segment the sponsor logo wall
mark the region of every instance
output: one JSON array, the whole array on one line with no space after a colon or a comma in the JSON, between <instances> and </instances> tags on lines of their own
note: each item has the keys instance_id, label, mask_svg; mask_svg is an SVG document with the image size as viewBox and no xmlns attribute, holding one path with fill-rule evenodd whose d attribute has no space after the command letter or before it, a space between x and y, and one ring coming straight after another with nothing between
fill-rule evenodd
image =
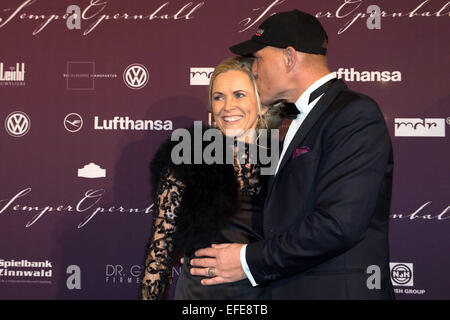
<instances>
[{"instance_id":1,"label":"sponsor logo wall","mask_svg":"<svg viewBox=\"0 0 450 320\"><path fill-rule=\"evenodd\" d=\"M446 276L450 263L446 247L449 241L450 211L449 136L450 124L448 78L443 54L449 51L450 45L445 39L450 16L450 3L441 0L355 1L340 0L320 1L269 0L227 1L79 1L71 9L79 12L79 20L73 21L66 15L68 3L20 0L1 2L0 7L0 43L5 44L0 53L0 155L0 299L137 299L146 246L150 236L153 211L148 165L158 147L174 130L190 126L196 119L210 124L213 120L207 110L208 86L215 64L232 55L227 48L265 30L257 30L261 21L273 13L297 8L315 14L326 28L330 41L328 49L330 69L351 88L375 99L383 113L393 142L395 170L390 223L391 280L398 299L450 299L450 279ZM170 297L180 269L174 264L169 292ZM380 17L370 17L367 8L374 5L380 8Z\"/></svg>"}]
</instances>

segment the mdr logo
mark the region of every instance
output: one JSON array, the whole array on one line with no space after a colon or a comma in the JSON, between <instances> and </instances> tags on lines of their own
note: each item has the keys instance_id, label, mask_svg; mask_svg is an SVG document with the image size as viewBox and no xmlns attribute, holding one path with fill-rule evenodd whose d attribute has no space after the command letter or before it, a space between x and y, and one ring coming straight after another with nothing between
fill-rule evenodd
<instances>
[{"instance_id":1,"label":"mdr logo","mask_svg":"<svg viewBox=\"0 0 450 320\"><path fill-rule=\"evenodd\" d=\"M391 262L390 267L391 281L394 287L394 292L397 294L408 294L421 295L425 294L426 290L422 289L414 289L414 263L395 262ZM399 286L401 288L395 288Z\"/></svg>"},{"instance_id":2,"label":"mdr logo","mask_svg":"<svg viewBox=\"0 0 450 320\"><path fill-rule=\"evenodd\" d=\"M191 67L190 70L190 84L191 86L196 85L200 85L205 86L209 85L210 79L214 70L214 68L210 67Z\"/></svg>"},{"instance_id":3,"label":"mdr logo","mask_svg":"<svg viewBox=\"0 0 450 320\"><path fill-rule=\"evenodd\" d=\"M446 125L450 125L450 117L446 119L444 118L395 118L395 136L398 137L445 137L446 135L445 129Z\"/></svg>"}]
</instances>

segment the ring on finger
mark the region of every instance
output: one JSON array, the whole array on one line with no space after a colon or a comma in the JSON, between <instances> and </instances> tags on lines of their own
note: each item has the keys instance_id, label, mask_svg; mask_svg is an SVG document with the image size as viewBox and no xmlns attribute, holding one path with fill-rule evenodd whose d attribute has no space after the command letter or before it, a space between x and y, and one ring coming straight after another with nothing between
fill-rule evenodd
<instances>
[{"instance_id":1,"label":"ring on finger","mask_svg":"<svg viewBox=\"0 0 450 320\"><path fill-rule=\"evenodd\" d=\"M210 267L209 269L208 267L208 276L211 277L215 277L215 269L214 267Z\"/></svg>"}]
</instances>

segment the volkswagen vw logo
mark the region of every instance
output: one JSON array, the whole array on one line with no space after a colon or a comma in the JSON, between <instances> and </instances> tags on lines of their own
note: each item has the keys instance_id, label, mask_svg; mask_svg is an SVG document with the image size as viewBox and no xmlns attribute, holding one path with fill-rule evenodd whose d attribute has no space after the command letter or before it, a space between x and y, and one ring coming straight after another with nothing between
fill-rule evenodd
<instances>
[{"instance_id":1,"label":"volkswagen vw logo","mask_svg":"<svg viewBox=\"0 0 450 320\"><path fill-rule=\"evenodd\" d=\"M132 64L126 68L124 72L123 77L125 83L129 88L137 90L142 88L147 84L149 76L149 73L145 66L138 64L134 63L136 64Z\"/></svg>"},{"instance_id":2,"label":"volkswagen vw logo","mask_svg":"<svg viewBox=\"0 0 450 320\"><path fill-rule=\"evenodd\" d=\"M21 137L27 134L31 126L31 122L29 117L23 112L19 111L15 111L15 112L10 113L7 117L5 121L5 126L6 130L11 136L16 137Z\"/></svg>"}]
</instances>

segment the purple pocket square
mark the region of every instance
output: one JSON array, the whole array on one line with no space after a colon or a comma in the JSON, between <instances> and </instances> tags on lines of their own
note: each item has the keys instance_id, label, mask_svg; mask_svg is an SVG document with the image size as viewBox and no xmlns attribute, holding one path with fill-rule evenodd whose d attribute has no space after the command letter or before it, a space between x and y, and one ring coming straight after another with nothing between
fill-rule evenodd
<instances>
[{"instance_id":1,"label":"purple pocket square","mask_svg":"<svg viewBox=\"0 0 450 320\"><path fill-rule=\"evenodd\" d=\"M301 146L303 147L297 147L294 151L292 155L292 159L296 158L311 151L311 149L310 148L306 146Z\"/></svg>"}]
</instances>

